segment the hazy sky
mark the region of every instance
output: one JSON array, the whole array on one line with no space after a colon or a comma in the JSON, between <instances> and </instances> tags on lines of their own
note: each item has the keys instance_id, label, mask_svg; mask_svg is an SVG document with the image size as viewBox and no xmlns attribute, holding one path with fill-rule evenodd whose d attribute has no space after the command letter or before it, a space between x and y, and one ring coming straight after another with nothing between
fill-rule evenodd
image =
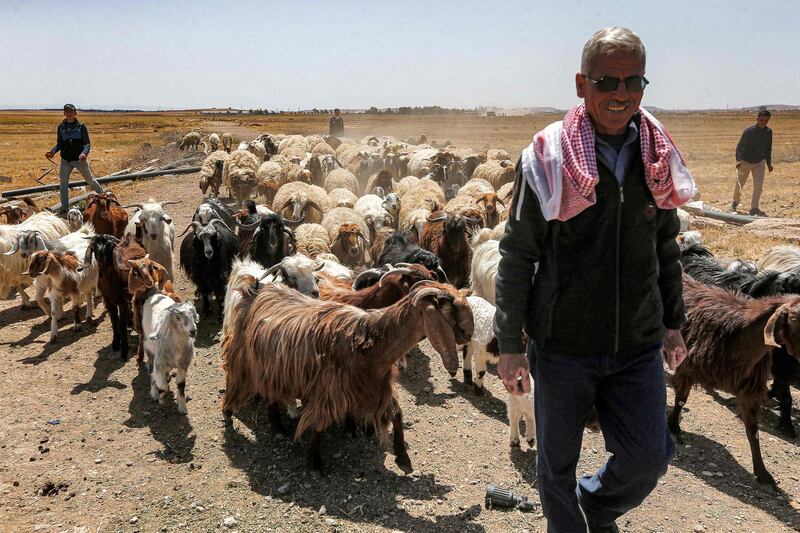
<instances>
[{"instance_id":1,"label":"hazy sky","mask_svg":"<svg viewBox=\"0 0 800 533\"><path fill-rule=\"evenodd\" d=\"M161 2L0 0L0 107L59 106L67 100L81 107L182 108L214 106L281 109L418 105L469 107L484 105L567 107L575 103L574 80L583 44L596 29L611 25L628 26L640 35L648 50L647 75L651 82L643 103L668 108L738 107L765 104L800 104L800 6L796 0L756 1L553 1L547 2L397 1L221 1Z\"/></svg>"}]
</instances>

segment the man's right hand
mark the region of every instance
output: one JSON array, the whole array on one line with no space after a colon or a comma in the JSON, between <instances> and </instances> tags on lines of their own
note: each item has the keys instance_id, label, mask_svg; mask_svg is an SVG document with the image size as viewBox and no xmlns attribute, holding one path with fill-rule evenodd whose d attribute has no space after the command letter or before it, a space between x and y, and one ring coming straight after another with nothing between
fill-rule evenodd
<instances>
[{"instance_id":1,"label":"man's right hand","mask_svg":"<svg viewBox=\"0 0 800 533\"><path fill-rule=\"evenodd\" d=\"M736 167L738 170L741 166L741 161L737 161L736 163Z\"/></svg>"},{"instance_id":2,"label":"man's right hand","mask_svg":"<svg viewBox=\"0 0 800 533\"><path fill-rule=\"evenodd\" d=\"M49 151L48 150L45 155L46 158L51 159L53 158L55 154L53 152Z\"/></svg>"},{"instance_id":3,"label":"man's right hand","mask_svg":"<svg viewBox=\"0 0 800 533\"><path fill-rule=\"evenodd\" d=\"M499 375L508 392L514 395L522 395L531 391L530 372L527 356L521 353L515 354L501 354L499 363L497 369Z\"/></svg>"}]
</instances>

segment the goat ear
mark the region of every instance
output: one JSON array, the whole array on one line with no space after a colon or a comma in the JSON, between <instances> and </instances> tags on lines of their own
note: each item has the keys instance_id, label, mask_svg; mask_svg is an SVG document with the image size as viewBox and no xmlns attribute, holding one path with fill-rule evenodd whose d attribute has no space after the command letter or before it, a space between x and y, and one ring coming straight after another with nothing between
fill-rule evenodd
<instances>
[{"instance_id":1,"label":"goat ear","mask_svg":"<svg viewBox=\"0 0 800 533\"><path fill-rule=\"evenodd\" d=\"M764 330L764 343L769 346L780 347L786 341L785 330L788 322L789 304L783 304L772 314L767 323Z\"/></svg>"},{"instance_id":2,"label":"goat ear","mask_svg":"<svg viewBox=\"0 0 800 533\"><path fill-rule=\"evenodd\" d=\"M154 270L156 273L155 280L159 287L159 289L164 289L164 285L169 281L167 271L163 266L158 263L153 263Z\"/></svg>"}]
</instances>

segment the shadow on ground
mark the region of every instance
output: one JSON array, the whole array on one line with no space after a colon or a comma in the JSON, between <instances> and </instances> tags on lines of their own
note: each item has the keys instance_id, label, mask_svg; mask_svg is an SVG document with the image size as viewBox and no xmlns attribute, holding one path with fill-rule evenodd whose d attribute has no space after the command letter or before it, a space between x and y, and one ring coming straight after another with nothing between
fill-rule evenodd
<instances>
[{"instance_id":1,"label":"shadow on ground","mask_svg":"<svg viewBox=\"0 0 800 533\"><path fill-rule=\"evenodd\" d=\"M261 405L255 405L234 418L234 428L226 430L223 448L233 466L247 475L252 490L262 495L293 503L316 512L324 505L328 516L404 531L479 532L485 531L483 526L472 521L483 511L479 505L461 509L444 501L453 488L436 481L432 475L417 471L408 476L402 475L394 465L393 455L382 450L376 438L361 435L353 437L343 429L333 428L324 433L321 445L322 456L327 472L327 476L320 476L306 468L304 457L305 442L292 442L291 438L273 431L268 421L267 410ZM293 431L293 424L287 424L288 431Z\"/></svg>"}]
</instances>

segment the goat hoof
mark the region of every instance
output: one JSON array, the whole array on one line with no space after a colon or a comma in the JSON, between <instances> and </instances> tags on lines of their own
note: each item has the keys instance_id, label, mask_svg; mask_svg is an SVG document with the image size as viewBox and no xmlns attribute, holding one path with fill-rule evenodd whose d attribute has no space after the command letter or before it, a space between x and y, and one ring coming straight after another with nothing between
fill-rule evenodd
<instances>
[{"instance_id":1,"label":"goat hoof","mask_svg":"<svg viewBox=\"0 0 800 533\"><path fill-rule=\"evenodd\" d=\"M464 376L464 383L467 384L473 384L473 375L471 370L467 370L465 368L463 372Z\"/></svg>"},{"instance_id":2,"label":"goat hoof","mask_svg":"<svg viewBox=\"0 0 800 533\"><path fill-rule=\"evenodd\" d=\"M73 332L80 332L82 329L81 325L75 324L77 325L73 325L71 329L72 329Z\"/></svg>"},{"instance_id":3,"label":"goat hoof","mask_svg":"<svg viewBox=\"0 0 800 533\"><path fill-rule=\"evenodd\" d=\"M409 474L413 472L413 468L409 457L406 453L404 455L395 457L395 461L396 465L406 474Z\"/></svg>"},{"instance_id":4,"label":"goat hoof","mask_svg":"<svg viewBox=\"0 0 800 533\"><path fill-rule=\"evenodd\" d=\"M473 390L475 395L478 396L484 396L485 394L485 390L482 384L480 385L477 384L473 384Z\"/></svg>"},{"instance_id":5,"label":"goat hoof","mask_svg":"<svg viewBox=\"0 0 800 533\"><path fill-rule=\"evenodd\" d=\"M511 439L510 442L510 446L513 447L518 448L520 447L520 443L519 439Z\"/></svg>"},{"instance_id":6,"label":"goat hoof","mask_svg":"<svg viewBox=\"0 0 800 533\"><path fill-rule=\"evenodd\" d=\"M532 449L535 449L535 445L536 441L535 438L530 438L532 439L526 439L528 444L528 447Z\"/></svg>"},{"instance_id":7,"label":"goat hoof","mask_svg":"<svg viewBox=\"0 0 800 533\"><path fill-rule=\"evenodd\" d=\"M765 492L771 495L777 495L779 492L776 481L770 475L768 480L762 481L758 481L760 488Z\"/></svg>"},{"instance_id":8,"label":"goat hoof","mask_svg":"<svg viewBox=\"0 0 800 533\"><path fill-rule=\"evenodd\" d=\"M793 424L791 421L781 421L778 425L778 429L781 434L786 437L794 440L797 436L797 434Z\"/></svg>"}]
</instances>

